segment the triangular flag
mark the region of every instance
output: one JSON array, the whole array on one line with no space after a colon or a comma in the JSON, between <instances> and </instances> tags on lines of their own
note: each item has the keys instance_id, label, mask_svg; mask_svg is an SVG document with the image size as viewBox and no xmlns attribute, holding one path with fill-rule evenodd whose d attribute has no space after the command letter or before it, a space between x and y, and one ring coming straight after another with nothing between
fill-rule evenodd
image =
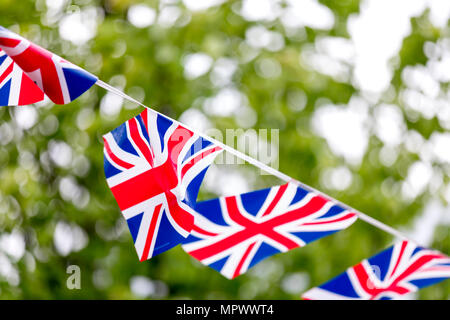
<instances>
[{"instance_id":1,"label":"triangular flag","mask_svg":"<svg viewBox=\"0 0 450 320\"><path fill-rule=\"evenodd\" d=\"M187 237L193 228L195 212L192 210L203 178L208 168L222 149L211 142L201 137L182 126L162 116L144 109L140 115L136 116L104 136L104 166L107 182L128 224L139 257L141 261L145 260L166 251L179 244Z\"/></svg>"},{"instance_id":2,"label":"triangular flag","mask_svg":"<svg viewBox=\"0 0 450 320\"><path fill-rule=\"evenodd\" d=\"M292 183L233 196L219 198L197 203L195 209L197 213L193 230L183 245L183 249L192 256L204 264L213 268L229 279L235 278L262 260L280 252L284 252L296 248L346 228L355 222L357 218L356 214L347 210L317 194L306 190Z\"/></svg>"},{"instance_id":3,"label":"triangular flag","mask_svg":"<svg viewBox=\"0 0 450 320\"><path fill-rule=\"evenodd\" d=\"M44 92L55 104L66 104L77 98L91 87L97 81L97 77L50 52L14 33L0 26L0 105L7 106L29 104L44 100Z\"/></svg>"},{"instance_id":4,"label":"triangular flag","mask_svg":"<svg viewBox=\"0 0 450 320\"><path fill-rule=\"evenodd\" d=\"M370 258L363 261L322 285L312 289L303 294L303 299L316 300L387 300L399 298L406 294L417 291L422 288L450 278L450 258L440 252L420 247L409 241L401 241Z\"/></svg>"}]
</instances>

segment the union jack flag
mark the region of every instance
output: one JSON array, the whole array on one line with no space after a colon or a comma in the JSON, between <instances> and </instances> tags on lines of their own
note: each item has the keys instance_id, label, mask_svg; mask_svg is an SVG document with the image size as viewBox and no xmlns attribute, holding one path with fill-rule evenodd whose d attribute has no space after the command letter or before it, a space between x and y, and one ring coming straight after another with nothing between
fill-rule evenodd
<instances>
[{"instance_id":1,"label":"union jack flag","mask_svg":"<svg viewBox=\"0 0 450 320\"><path fill-rule=\"evenodd\" d=\"M283 185L233 196L219 198L197 203L195 207L197 214L191 235L184 242L183 249L196 259L218 271L227 278L232 279L243 273L260 261L279 252L285 252L291 249L303 246L308 243L348 227L357 219L356 214L343 209L334 203L312 192L307 191L291 183Z\"/></svg>"},{"instance_id":2,"label":"union jack flag","mask_svg":"<svg viewBox=\"0 0 450 320\"><path fill-rule=\"evenodd\" d=\"M369 300L387 300L399 298L408 293L415 292L422 288L450 278L450 258L439 252L420 247L409 241L401 241L378 254L354 266L321 286L311 289L303 294L303 299L332 300L350 299Z\"/></svg>"},{"instance_id":3,"label":"union jack flag","mask_svg":"<svg viewBox=\"0 0 450 320\"><path fill-rule=\"evenodd\" d=\"M136 116L104 136L104 166L107 182L126 220L134 242L139 258L143 261L167 250L182 242L188 235L192 229L194 221L194 212L192 208L196 200L200 185L208 168L222 149L211 142L201 137L180 125L160 115L144 110L140 115Z\"/></svg>"},{"instance_id":4,"label":"union jack flag","mask_svg":"<svg viewBox=\"0 0 450 320\"><path fill-rule=\"evenodd\" d=\"M26 105L38 102L44 100L44 94L26 74L15 64L11 58L7 56L5 52L0 49L0 106Z\"/></svg>"},{"instance_id":5,"label":"union jack flag","mask_svg":"<svg viewBox=\"0 0 450 320\"><path fill-rule=\"evenodd\" d=\"M95 76L52 53L12 32L0 26L0 49L3 51L0 54L0 62L2 62L0 69L0 79L11 79L3 84L0 80L0 99L1 105L22 105L29 102L33 103L44 99L44 92L55 104L67 104L78 97L90 88L97 80ZM5 54L11 58L8 59Z\"/></svg>"}]
</instances>

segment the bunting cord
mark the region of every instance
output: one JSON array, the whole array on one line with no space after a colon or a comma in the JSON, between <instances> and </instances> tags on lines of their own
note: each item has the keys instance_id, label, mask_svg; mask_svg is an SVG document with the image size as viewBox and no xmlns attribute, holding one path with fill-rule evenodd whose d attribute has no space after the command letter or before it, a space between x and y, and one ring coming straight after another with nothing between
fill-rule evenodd
<instances>
[{"instance_id":1,"label":"bunting cord","mask_svg":"<svg viewBox=\"0 0 450 320\"><path fill-rule=\"evenodd\" d=\"M145 105L124 93L118 89L98 79L96 83L98 86L123 98L139 105L155 113L188 129L203 138L211 141L222 148L222 149L247 162L261 169L285 182L291 182L311 192L318 194L323 197L334 202L345 209L356 214L358 218L373 226L390 234L396 238L413 242L417 244L418 243L408 238L399 231L387 225L380 221L375 219L336 199L285 174L227 145L198 131L151 108Z\"/></svg>"}]
</instances>

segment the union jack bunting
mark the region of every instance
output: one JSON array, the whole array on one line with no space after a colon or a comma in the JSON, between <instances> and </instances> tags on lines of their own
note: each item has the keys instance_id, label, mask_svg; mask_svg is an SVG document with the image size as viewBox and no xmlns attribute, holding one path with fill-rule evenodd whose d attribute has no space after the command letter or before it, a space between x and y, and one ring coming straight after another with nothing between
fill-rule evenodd
<instances>
[{"instance_id":1,"label":"union jack bunting","mask_svg":"<svg viewBox=\"0 0 450 320\"><path fill-rule=\"evenodd\" d=\"M439 252L420 247L409 241L402 241L348 269L344 272L321 286L311 289L302 295L303 299L332 300L350 299L369 300L387 300L400 298L404 295L444 280L450 277L450 258Z\"/></svg>"},{"instance_id":2,"label":"union jack bunting","mask_svg":"<svg viewBox=\"0 0 450 320\"><path fill-rule=\"evenodd\" d=\"M194 204L203 178L208 168L222 149L211 142L197 135L180 125L162 116L146 110L104 136L104 166L107 182L126 220L134 242L139 258L143 261L170 249L184 240L189 234L192 229L194 221L194 212L192 208Z\"/></svg>"},{"instance_id":3,"label":"union jack bunting","mask_svg":"<svg viewBox=\"0 0 450 320\"><path fill-rule=\"evenodd\" d=\"M356 214L343 209L334 203L312 192L307 191L291 183L283 185L233 196L219 198L197 203L195 207L198 214L195 219L195 224L190 236L184 242L183 249L196 259L218 271L227 278L232 279L243 273L262 260L277 253L303 246L308 243L348 227L357 219Z\"/></svg>"},{"instance_id":4,"label":"union jack bunting","mask_svg":"<svg viewBox=\"0 0 450 320\"><path fill-rule=\"evenodd\" d=\"M37 102L44 99L44 92L55 104L66 104L77 98L91 87L98 80L95 76L52 53L46 50L16 34L0 26L0 49L2 50L0 54L0 102L2 106L20 105Z\"/></svg>"}]
</instances>

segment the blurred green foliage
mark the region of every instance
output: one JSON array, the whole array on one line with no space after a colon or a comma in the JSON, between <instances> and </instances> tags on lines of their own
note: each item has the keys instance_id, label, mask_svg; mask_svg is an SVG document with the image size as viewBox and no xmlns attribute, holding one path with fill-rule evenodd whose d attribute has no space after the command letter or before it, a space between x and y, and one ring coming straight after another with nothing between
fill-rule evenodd
<instances>
[{"instance_id":1,"label":"blurred green foliage","mask_svg":"<svg viewBox=\"0 0 450 320\"><path fill-rule=\"evenodd\" d=\"M1 262L4 274L17 274L9 277L0 275L0 299L131 299L141 297L131 287L136 276L143 276L151 281L154 290L147 295L151 298L238 299L298 299L301 294L283 288L296 275L302 275L306 288L318 285L391 244L392 236L360 221L348 229L299 249L271 257L235 280L230 281L191 258L178 247L143 263L138 261L132 241L103 174L103 150L102 135L141 112L141 108L127 103L115 117L102 114L99 105L107 92L95 86L78 99L66 106L56 106L50 103L37 106L37 121L32 127L23 129L14 120L18 107L0 108L0 130L2 138L0 152L0 234L20 233L25 242L25 252L19 257L5 253ZM321 183L321 175L328 168L347 165L344 158L334 155L326 141L313 130L310 119L323 98L334 104L346 105L358 89L348 81L339 82L299 63L300 52L320 36L349 37L346 27L348 16L359 12L359 1L319 1L331 9L336 19L335 26L329 30L316 30L306 26L301 37L288 37L278 20L266 23L245 21L236 11L242 2L234 0L200 12L189 12L182 3L175 1L181 12L175 24L167 28L156 23L146 28L138 28L127 22L127 10L133 3L146 3L158 12L163 4L155 1L83 0L66 1L60 15L88 8L96 8L98 23L95 37L79 47L60 37L57 19L45 19L50 1L2 0L0 4L0 24L22 35L90 71L105 81L123 87L124 91L171 117L177 118L190 107L201 110L201 98L213 96L218 90L206 74L191 80L184 78L183 58L190 53L203 52L215 59L227 57L240 62L232 80L235 87L247 96L249 104L258 117L251 127L255 129L271 128L280 129L279 162L280 170L396 228L408 230L433 194L426 192L412 201L403 201L399 186L406 177L406 170L418 157L400 145L398 159L390 166L383 165L377 158L383 143L374 135L370 136L368 149L360 165L349 166L354 178L348 189L338 192ZM422 49L426 41L436 42L442 35L441 30L431 27L426 13L412 20L412 33L404 39L394 71L392 85L397 93L404 85L401 74L405 66L425 63L427 58ZM249 27L260 24L283 35L285 46L279 51L259 50L254 59L245 58L245 34ZM55 247L54 233L59 223L68 232L81 232L88 241L84 247L63 253ZM445 131L436 120L419 118L414 121L407 120L408 129L414 129L427 139L435 131ZM449 299L450 283L447 281L420 291L419 299ZM257 71L257 63L264 58L275 59L281 67L281 76L265 79ZM252 180L251 187L255 189L281 183L270 177L261 175L253 168L244 165L239 167L242 174L258 178ZM449 225L443 225L436 229L432 247L450 254ZM81 267L81 290L69 290L66 286L66 267L73 264ZM63 142L71 147L71 158L67 164L57 164L49 155L49 150ZM288 107L289 92L302 89L308 100L304 109L295 111ZM239 128L235 116L212 116L208 118L217 129ZM76 185L76 193L63 194L63 184ZM203 199L218 195L209 190L199 195ZM401 104L397 94L390 102ZM390 190L383 193L387 180Z\"/></svg>"}]
</instances>

